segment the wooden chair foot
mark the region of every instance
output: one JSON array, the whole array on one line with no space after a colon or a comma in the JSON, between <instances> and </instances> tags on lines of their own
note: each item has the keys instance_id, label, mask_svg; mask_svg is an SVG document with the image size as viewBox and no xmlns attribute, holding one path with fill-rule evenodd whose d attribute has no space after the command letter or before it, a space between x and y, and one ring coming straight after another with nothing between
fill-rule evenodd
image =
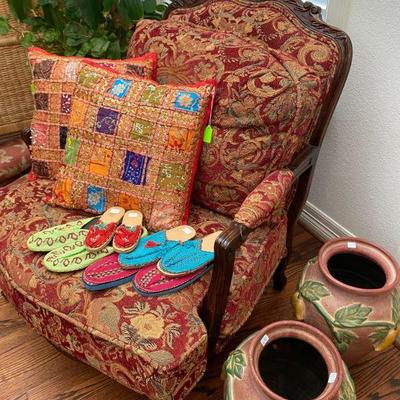
<instances>
[{"instance_id":1,"label":"wooden chair foot","mask_svg":"<svg viewBox=\"0 0 400 400\"><path fill-rule=\"evenodd\" d=\"M282 291L285 286L287 282L287 278L285 272L286 267L288 262L287 257L286 257L281 260L281 261L276 270L273 276L273 286L275 290Z\"/></svg>"}]
</instances>

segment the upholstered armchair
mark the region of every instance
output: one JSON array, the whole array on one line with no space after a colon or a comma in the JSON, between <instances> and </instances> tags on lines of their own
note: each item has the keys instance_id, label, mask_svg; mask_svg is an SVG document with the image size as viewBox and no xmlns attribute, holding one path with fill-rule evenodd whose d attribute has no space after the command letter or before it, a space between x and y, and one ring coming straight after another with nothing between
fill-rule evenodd
<instances>
[{"instance_id":1,"label":"upholstered armchair","mask_svg":"<svg viewBox=\"0 0 400 400\"><path fill-rule=\"evenodd\" d=\"M43 257L26 249L26 240L32 232L76 218L80 212L47 206L43 199L51 192L52 182L22 178L0 190L0 288L25 320L57 347L95 368L126 386L153 399L182 399L204 375L208 357L221 350L227 341L246 321L270 280L279 291L285 284L285 268L290 252L293 229L306 198L321 143L348 74L352 55L351 41L346 34L320 21L320 8L297 0L270 0L255 2L244 0L211 0L204 2L177 0L169 7L166 17L177 35L183 33L172 25L194 27L185 29L188 46L201 39L192 35L197 26L206 29L213 38L233 32L235 60L249 58L256 53L241 50L236 37L249 41L263 52L268 52L273 70L280 71L278 80L270 76L268 64L261 75L256 75L252 90L240 85L240 78L231 79L224 88L228 97L233 93L240 101L223 103L213 114L214 137L211 144L204 144L193 193L188 224L192 225L200 237L218 229L224 231L216 242L214 268L199 281L175 294L146 298L135 292L129 283L98 293L88 292L82 286L80 273L55 274L47 271L41 263ZM197 73L206 73L220 62L214 58L202 69L202 61L179 58L179 65L160 56L158 79L189 80ZM177 54L174 42L163 39L165 31L159 32L160 43L155 42L155 34L148 38L144 24L139 24L130 47L130 55L151 50L160 51L159 55ZM265 109L271 125L253 116L260 96L269 99ZM191 70L171 69L187 62Z\"/></svg>"}]
</instances>

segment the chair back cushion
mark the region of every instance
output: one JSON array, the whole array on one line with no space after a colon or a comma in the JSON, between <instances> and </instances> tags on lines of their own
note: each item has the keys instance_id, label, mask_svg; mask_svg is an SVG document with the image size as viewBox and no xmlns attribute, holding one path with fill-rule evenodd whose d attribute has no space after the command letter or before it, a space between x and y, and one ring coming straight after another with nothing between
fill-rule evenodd
<instances>
[{"instance_id":1,"label":"chair back cushion","mask_svg":"<svg viewBox=\"0 0 400 400\"><path fill-rule=\"evenodd\" d=\"M322 94L319 74L290 54L271 48L259 41L229 32L209 29L181 20L176 16L163 21L140 20L133 35L128 54L132 57L142 55L149 51L157 53L158 64L157 77L160 82L187 84L206 79L214 78L217 82L217 90L212 115L213 137L211 144L204 144L194 188L193 198L203 205L221 213L231 215L235 214L246 197L263 179L270 172L288 164L302 146L315 121L321 102Z\"/></svg>"}]
</instances>

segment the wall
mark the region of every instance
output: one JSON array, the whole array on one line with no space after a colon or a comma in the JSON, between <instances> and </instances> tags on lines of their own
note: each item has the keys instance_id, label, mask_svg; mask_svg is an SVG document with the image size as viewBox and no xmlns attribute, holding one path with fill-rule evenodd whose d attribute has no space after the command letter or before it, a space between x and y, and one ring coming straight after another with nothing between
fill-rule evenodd
<instances>
[{"instance_id":1,"label":"wall","mask_svg":"<svg viewBox=\"0 0 400 400\"><path fill-rule=\"evenodd\" d=\"M348 233L374 240L399 257L400 239L400 8L398 0L373 1L369 0L331 0L331 7L344 6L335 13L328 8L328 22L342 26L352 39L354 50L353 63L347 83L329 128L321 151L308 202L302 219L311 223L324 236L332 236Z\"/></svg>"}]
</instances>

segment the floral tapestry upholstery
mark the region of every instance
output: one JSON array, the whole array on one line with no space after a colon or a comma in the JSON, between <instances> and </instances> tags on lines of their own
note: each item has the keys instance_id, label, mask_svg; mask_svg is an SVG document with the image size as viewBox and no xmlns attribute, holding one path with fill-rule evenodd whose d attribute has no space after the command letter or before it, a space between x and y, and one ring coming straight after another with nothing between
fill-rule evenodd
<instances>
[{"instance_id":1,"label":"floral tapestry upholstery","mask_svg":"<svg viewBox=\"0 0 400 400\"><path fill-rule=\"evenodd\" d=\"M212 117L213 135L212 143L203 145L192 198L201 204L218 212L233 216L249 193L261 182L268 173L286 166L303 145L306 137L311 129L321 103L322 95L319 77L312 68L303 65L290 54L261 45L258 41L231 33L208 29L186 22L181 22L176 18L159 21L139 20L130 44L129 56L139 56L149 51L157 53L158 64L157 77L159 81L185 84L199 80L214 78L218 81Z\"/></svg>"},{"instance_id":2,"label":"floral tapestry upholstery","mask_svg":"<svg viewBox=\"0 0 400 400\"><path fill-rule=\"evenodd\" d=\"M252 229L256 228L265 223L273 223L282 219L287 208L289 198L291 193L294 176L292 171L288 170L278 170L268 175L247 197L234 217L235 221L243 224Z\"/></svg>"},{"instance_id":3,"label":"floral tapestry upholstery","mask_svg":"<svg viewBox=\"0 0 400 400\"><path fill-rule=\"evenodd\" d=\"M266 45L271 48L292 56L296 58L300 64L311 67L321 79L321 85L323 89L323 95L327 94L331 82L335 73L339 57L339 53L336 42L326 35L311 30L305 27L301 22L286 5L276 1L261 2L244 0L210 0L190 9L177 9L170 14L169 19L190 22L197 25L222 31L231 32L258 40L260 46Z\"/></svg>"},{"instance_id":4,"label":"floral tapestry upholstery","mask_svg":"<svg viewBox=\"0 0 400 400\"><path fill-rule=\"evenodd\" d=\"M19 175L30 167L30 159L29 148L22 139L15 139L6 142L0 143L0 186L12 178Z\"/></svg>"},{"instance_id":5,"label":"floral tapestry upholstery","mask_svg":"<svg viewBox=\"0 0 400 400\"><path fill-rule=\"evenodd\" d=\"M198 315L198 308L209 284L211 272L194 284L177 293L162 297L145 298L135 292L130 283L102 292L89 292L84 289L81 282L81 272L58 274L47 271L41 262L43 255L29 251L26 246L27 238L35 231L77 218L79 212L48 206L43 199L51 193L51 181L43 180L29 181L24 177L0 189L0 217L3 222L0 228L0 288L26 321L56 346L128 387L153 399L181 399L194 387L205 371L207 350L207 331ZM228 337L238 330L248 317L285 250L286 218L272 227L265 225L251 233L245 245L238 251L231 291L218 346L220 348ZM232 220L192 203L189 223L196 228L199 236L227 227Z\"/></svg>"}]
</instances>

